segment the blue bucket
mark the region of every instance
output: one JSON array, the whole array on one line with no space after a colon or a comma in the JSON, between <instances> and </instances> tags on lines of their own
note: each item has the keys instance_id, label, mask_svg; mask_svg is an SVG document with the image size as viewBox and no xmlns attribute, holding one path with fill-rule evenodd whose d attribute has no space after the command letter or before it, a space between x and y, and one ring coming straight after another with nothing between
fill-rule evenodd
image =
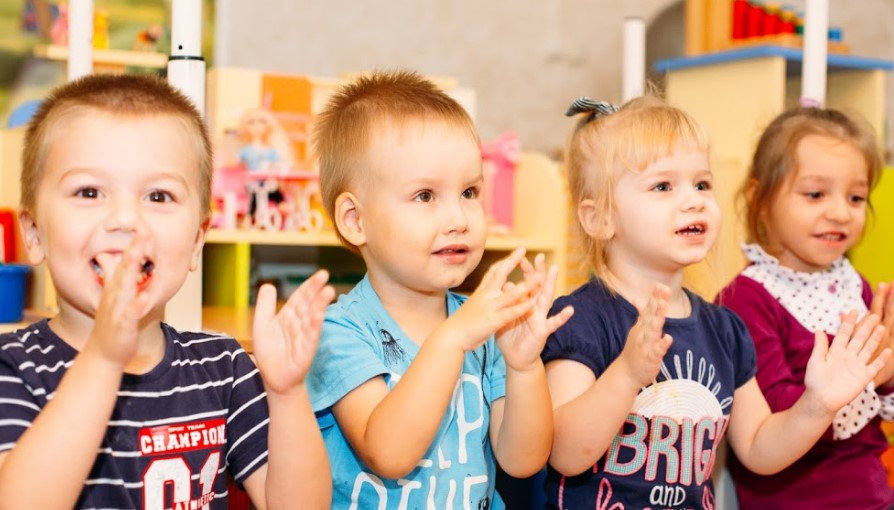
<instances>
[{"instance_id":1,"label":"blue bucket","mask_svg":"<svg viewBox=\"0 0 894 510\"><path fill-rule=\"evenodd\" d=\"M27 265L11 264L0 264L0 323L7 323L18 322L22 320L24 313L24 305L26 290L26 277L31 268Z\"/></svg>"}]
</instances>

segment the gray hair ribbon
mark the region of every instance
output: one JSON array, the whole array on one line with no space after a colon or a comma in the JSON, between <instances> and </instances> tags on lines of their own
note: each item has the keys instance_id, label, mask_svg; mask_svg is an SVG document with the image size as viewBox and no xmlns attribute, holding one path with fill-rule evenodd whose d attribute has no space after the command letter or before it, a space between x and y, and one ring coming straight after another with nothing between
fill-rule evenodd
<instances>
[{"instance_id":1,"label":"gray hair ribbon","mask_svg":"<svg viewBox=\"0 0 894 510\"><path fill-rule=\"evenodd\" d=\"M573 116L581 113L585 113L589 115L585 122L591 121L600 117L614 113L618 111L618 107L610 103L603 101L596 101L585 96L581 96L573 101L565 113L566 116Z\"/></svg>"}]
</instances>

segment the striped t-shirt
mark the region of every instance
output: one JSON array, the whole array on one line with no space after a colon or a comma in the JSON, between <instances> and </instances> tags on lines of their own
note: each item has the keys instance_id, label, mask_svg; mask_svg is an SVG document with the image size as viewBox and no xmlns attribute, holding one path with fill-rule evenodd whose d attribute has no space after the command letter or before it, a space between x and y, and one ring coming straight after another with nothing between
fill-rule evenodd
<instances>
[{"instance_id":1,"label":"striped t-shirt","mask_svg":"<svg viewBox=\"0 0 894 510\"><path fill-rule=\"evenodd\" d=\"M77 508L227 508L227 470L238 484L267 462L268 407L260 374L249 357L233 338L202 333L179 332L162 323L166 344L164 360L149 372L141 375L124 374L116 404L94 464L77 503ZM9 451L53 396L66 370L78 352L54 334L45 320L18 331L0 335L0 452Z\"/></svg>"}]
</instances>

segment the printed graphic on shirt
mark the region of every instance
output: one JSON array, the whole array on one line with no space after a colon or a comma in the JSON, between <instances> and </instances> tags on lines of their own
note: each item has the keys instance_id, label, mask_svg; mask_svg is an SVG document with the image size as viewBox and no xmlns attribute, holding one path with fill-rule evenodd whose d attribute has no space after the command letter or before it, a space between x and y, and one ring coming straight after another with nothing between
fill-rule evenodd
<instances>
[{"instance_id":1,"label":"printed graphic on shirt","mask_svg":"<svg viewBox=\"0 0 894 510\"><path fill-rule=\"evenodd\" d=\"M214 482L221 470L222 450L226 442L226 420L221 418L187 423L144 428L139 431L140 452L145 456L154 457L146 467L143 477L143 508L148 509L162 509L187 510L208 509L215 497ZM198 491L194 491L193 478L198 478ZM209 450L208 454L201 454L200 450Z\"/></svg>"},{"instance_id":2,"label":"printed graphic on shirt","mask_svg":"<svg viewBox=\"0 0 894 510\"><path fill-rule=\"evenodd\" d=\"M662 364L659 381L643 389L634 401L633 408L604 456L592 469L591 479L596 508L619 510L636 508L669 509L713 508L714 495L708 483L716 460L716 451L728 425L728 414L732 401L731 390L723 387L715 375L715 367L703 358L696 360L692 351L686 351L685 360L678 355L671 357L671 367L666 362ZM564 478L559 491L559 508L570 506L563 500Z\"/></svg>"},{"instance_id":3,"label":"printed graphic on shirt","mask_svg":"<svg viewBox=\"0 0 894 510\"><path fill-rule=\"evenodd\" d=\"M371 471L360 472L354 480L351 496L350 510L361 508L393 508L396 503L398 509L419 508L424 500L429 508L450 509L490 509L489 489L491 484L486 467L480 460L482 445L488 435L488 423L481 378L476 375L463 373L455 388L445 417L428 456L421 459L416 468L403 479L397 480L400 487L399 501L389 501L389 494L383 480ZM400 379L399 374L392 374L389 382L390 390ZM399 496L391 492L390 497L395 500Z\"/></svg>"}]
</instances>

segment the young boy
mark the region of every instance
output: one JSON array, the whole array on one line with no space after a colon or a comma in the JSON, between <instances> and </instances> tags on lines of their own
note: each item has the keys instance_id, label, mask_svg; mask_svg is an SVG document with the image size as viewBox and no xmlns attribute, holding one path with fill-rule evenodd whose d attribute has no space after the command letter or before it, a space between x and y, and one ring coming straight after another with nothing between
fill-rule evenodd
<instances>
[{"instance_id":1,"label":"young boy","mask_svg":"<svg viewBox=\"0 0 894 510\"><path fill-rule=\"evenodd\" d=\"M491 267L468 300L448 290L462 283L481 260L485 239L485 220L478 194L483 179L479 140L472 121L460 105L429 82L408 71L367 75L340 90L317 119L316 140L323 200L344 244L362 255L368 274L353 290L329 307L308 383L333 468L334 508L503 508L494 491L495 458L510 475L526 477L544 466L549 452L552 426L550 400L539 355L547 336L571 317L570 309L546 319L557 276L555 267L547 274L542 255L531 265L520 248ZM524 273L522 283L506 282L510 272L519 265Z\"/></svg>"},{"instance_id":2,"label":"young boy","mask_svg":"<svg viewBox=\"0 0 894 510\"><path fill-rule=\"evenodd\" d=\"M313 356L326 305L334 295L324 272L313 276L275 316L276 296L272 286L260 289L253 333L259 371L233 338L177 331L162 322L164 307L199 261L209 220L211 151L201 118L188 100L163 81L150 77L94 75L61 86L45 101L29 127L24 147L20 220L27 254L32 263L46 262L57 291L59 314L0 338L0 502L8 508L227 508L227 472L244 487L258 509L301 502L302 508L329 508L331 485L324 447L303 382Z\"/></svg>"}]
</instances>

